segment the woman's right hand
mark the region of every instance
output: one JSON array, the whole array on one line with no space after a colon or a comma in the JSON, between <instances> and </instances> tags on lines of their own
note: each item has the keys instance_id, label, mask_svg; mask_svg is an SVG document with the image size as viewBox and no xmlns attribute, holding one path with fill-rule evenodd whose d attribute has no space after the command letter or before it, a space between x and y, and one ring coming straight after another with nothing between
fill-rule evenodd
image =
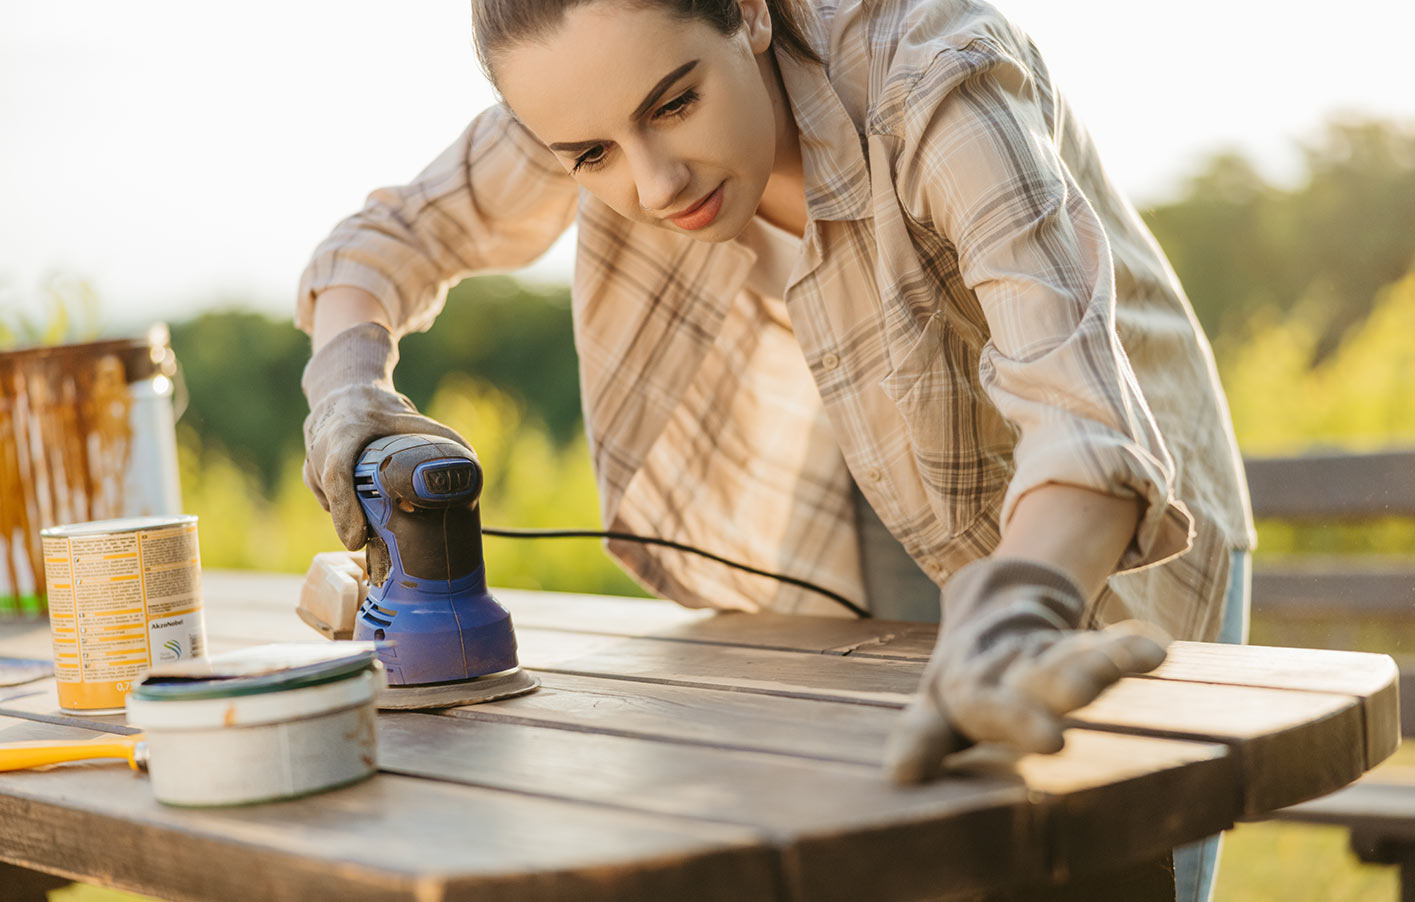
<instances>
[{"instance_id":1,"label":"woman's right hand","mask_svg":"<svg viewBox=\"0 0 1415 902\"><path fill-rule=\"evenodd\" d=\"M304 422L305 457L303 479L332 517L340 541L352 552L364 546L368 529L353 487L353 471L362 450L376 438L413 433L443 436L470 448L470 444L455 431L420 414L410 400L395 390L391 378L398 359L397 344L389 330L379 322L362 322L339 331L319 346L304 370L301 385L312 411Z\"/></svg>"}]
</instances>

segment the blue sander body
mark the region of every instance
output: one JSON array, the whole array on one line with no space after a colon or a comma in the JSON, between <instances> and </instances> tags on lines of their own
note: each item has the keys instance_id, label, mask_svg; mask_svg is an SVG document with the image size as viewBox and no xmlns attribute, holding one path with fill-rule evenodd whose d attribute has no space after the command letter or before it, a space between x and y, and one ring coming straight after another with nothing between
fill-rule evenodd
<instances>
[{"instance_id":1,"label":"blue sander body","mask_svg":"<svg viewBox=\"0 0 1415 902\"><path fill-rule=\"evenodd\" d=\"M354 640L374 641L387 672L389 688L380 697L381 708L436 708L477 703L532 692L540 682L520 668L510 613L488 592L482 546L479 499L483 483L482 468L470 450L456 442L432 435L399 435L376 440L364 449L355 468L354 487L368 524L367 547L369 590L355 618Z\"/></svg>"}]
</instances>

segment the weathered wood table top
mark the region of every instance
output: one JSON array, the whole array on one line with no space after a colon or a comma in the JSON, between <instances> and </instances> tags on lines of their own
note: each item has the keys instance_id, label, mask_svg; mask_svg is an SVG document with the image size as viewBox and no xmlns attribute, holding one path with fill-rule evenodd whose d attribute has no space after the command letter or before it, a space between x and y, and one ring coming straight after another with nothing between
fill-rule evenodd
<instances>
[{"instance_id":1,"label":"weathered wood table top","mask_svg":"<svg viewBox=\"0 0 1415 902\"><path fill-rule=\"evenodd\" d=\"M523 664L541 676L543 689L526 697L432 713L379 713L379 775L365 783L303 799L231 809L177 809L155 803L143 777L112 761L0 775L0 862L176 900L711 899L1158 898L1172 885L1162 869L1170 848L1283 806L1333 791L1388 756L1398 743L1397 672L1387 656L1178 642L1159 672L1125 680L1072 717L1064 752L1016 758L983 747L958 755L948 777L923 787L905 790L888 785L877 766L888 729L912 692L932 646L933 628L919 624L697 612L662 602L502 590L496 593L514 613ZM299 577L207 572L207 627L213 650L316 636L294 616ZM0 740L85 738L101 732L132 732L120 716L79 718L58 712L52 681L0 688ZM0 624L0 655L48 656L47 624Z\"/></svg>"}]
</instances>

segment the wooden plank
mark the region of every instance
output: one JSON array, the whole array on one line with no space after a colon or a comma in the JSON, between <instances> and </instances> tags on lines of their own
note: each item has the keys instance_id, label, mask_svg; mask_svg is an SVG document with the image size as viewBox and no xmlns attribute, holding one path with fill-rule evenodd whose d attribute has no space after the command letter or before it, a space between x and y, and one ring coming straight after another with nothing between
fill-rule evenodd
<instances>
[{"instance_id":1,"label":"wooden plank","mask_svg":"<svg viewBox=\"0 0 1415 902\"><path fill-rule=\"evenodd\" d=\"M686 609L660 601L497 589L497 596L511 611L517 627L538 627L619 635L841 655L851 654L926 660L934 646L937 624L844 617L803 616Z\"/></svg>"},{"instance_id":2,"label":"wooden plank","mask_svg":"<svg viewBox=\"0 0 1415 902\"><path fill-rule=\"evenodd\" d=\"M395 772L718 823L750 825L771 836L783 856L784 877L793 898L907 898L980 888L1011 876L991 862L943 852L983 836L1009 845L1012 866L1035 881L1046 877L1042 823L1036 819L1035 801L1014 776L940 782L912 791L893 790L875 768L533 728L514 724L475 723L451 717L403 713L380 716L380 765ZM816 893L817 883L840 895Z\"/></svg>"},{"instance_id":3,"label":"wooden plank","mask_svg":"<svg viewBox=\"0 0 1415 902\"><path fill-rule=\"evenodd\" d=\"M891 706L902 705L915 692L924 664L910 661L823 655L721 645L706 645L648 638L624 638L529 628L516 630L522 666L542 671L656 682L668 685L698 686Z\"/></svg>"},{"instance_id":4,"label":"wooden plank","mask_svg":"<svg viewBox=\"0 0 1415 902\"><path fill-rule=\"evenodd\" d=\"M655 638L630 639L527 627L518 631L523 665L545 672L616 679L626 678L687 687L715 688L896 706L905 703L916 687L922 664L916 661L881 659L855 654L819 661L817 655L745 647L702 645ZM1385 758L1399 741L1399 721L1391 716L1399 710L1399 694L1389 657L1357 653L1177 642L1171 647L1169 659L1152 677L1214 683L1303 689L1354 695L1363 699L1367 733L1366 764L1372 766ZM286 629L301 629L296 618L286 618ZM276 627L262 627L251 631L276 635ZM747 617L737 629L749 629L753 620Z\"/></svg>"},{"instance_id":5,"label":"wooden plank","mask_svg":"<svg viewBox=\"0 0 1415 902\"><path fill-rule=\"evenodd\" d=\"M1114 868L1116 861L1131 861L1167 854L1174 845L1213 834L1212 819L1222 811L1230 812L1223 827L1232 826L1239 775L1234 759L1219 744L1199 746L1211 750L1207 774L1188 768L1173 768L1147 774L1141 761L1149 750L1109 741L1124 738L1159 744L1169 740L1112 735L1083 730L1067 730L1066 735L1070 758L1109 776L1110 784L1088 783L1067 764L1067 755L1027 756L1017 764L1029 786L1046 787L1050 795L1059 796L1060 810L1054 816L1053 879L1058 881ZM1041 780L1035 770L1044 767L1061 771L1054 785ZM1115 818L1114 805L1148 813L1136 818ZM1180 753L1180 746L1155 745L1154 754ZM1158 817L1167 821L1164 832L1152 829ZM1110 849L1126 849L1124 856L1111 856Z\"/></svg>"},{"instance_id":6,"label":"wooden plank","mask_svg":"<svg viewBox=\"0 0 1415 902\"><path fill-rule=\"evenodd\" d=\"M1400 450L1368 454L1316 454L1297 457L1244 459L1255 516L1297 520L1322 520L1415 514L1415 450Z\"/></svg>"},{"instance_id":7,"label":"wooden plank","mask_svg":"<svg viewBox=\"0 0 1415 902\"><path fill-rule=\"evenodd\" d=\"M48 619L36 620L0 620L0 656L45 659L51 659L52 651Z\"/></svg>"},{"instance_id":8,"label":"wooden plank","mask_svg":"<svg viewBox=\"0 0 1415 902\"><path fill-rule=\"evenodd\" d=\"M178 809L155 803L144 780L119 764L66 764L49 770L0 774L0 860L168 899L222 900L240 898L281 902L322 898L360 900L509 899L739 898L776 899L780 880L774 855L751 830L587 806L383 774L356 786L282 803L223 809ZM0 719L0 740L44 733L57 740L77 736L74 729Z\"/></svg>"},{"instance_id":9,"label":"wooden plank","mask_svg":"<svg viewBox=\"0 0 1415 902\"><path fill-rule=\"evenodd\" d=\"M4 899L8 902L47 902L49 892L72 883L69 879L0 862L0 887L4 887Z\"/></svg>"},{"instance_id":10,"label":"wooden plank","mask_svg":"<svg viewBox=\"0 0 1415 902\"><path fill-rule=\"evenodd\" d=\"M1351 739L1363 734L1363 714L1358 698L1334 694L1132 678L1121 680L1091 704L1070 714L1067 721L1095 728L1223 742L1230 746L1240 771L1244 816L1251 816L1331 792L1358 778L1366 770L1363 748Z\"/></svg>"},{"instance_id":11,"label":"wooden plank","mask_svg":"<svg viewBox=\"0 0 1415 902\"><path fill-rule=\"evenodd\" d=\"M786 851L786 874L804 899L897 898L978 889L1003 881L1044 880L1054 874L1060 860L1069 873L1099 866L1096 853L1065 847L1064 833L1102 833L1111 838L1106 861L1154 851L1152 844L1180 841L1140 829L1162 807L1174 834L1190 839L1226 826L1237 812L1233 764L1223 746L1075 730L1068 734L1068 749L1055 756L960 757L958 776L904 791L888 785L876 768L657 742L414 713L392 713L380 717L380 765L396 772L691 818L755 826L776 837ZM1172 813L1159 799L1185 799Z\"/></svg>"},{"instance_id":12,"label":"wooden plank","mask_svg":"<svg viewBox=\"0 0 1415 902\"><path fill-rule=\"evenodd\" d=\"M797 694L875 704L902 704L916 687L924 663L916 660L784 651L773 648L730 645L517 626L518 653L523 667L551 672L629 679L651 679L684 686L700 685L781 694ZM276 641L310 641L318 636L292 614L213 608L208 615L210 634L243 644Z\"/></svg>"},{"instance_id":13,"label":"wooden plank","mask_svg":"<svg viewBox=\"0 0 1415 902\"><path fill-rule=\"evenodd\" d=\"M611 679L545 674L542 691L515 699L448 710L448 715L476 721L548 726L562 729L856 763L874 767L881 759L885 740L898 715L894 708L639 682L630 685ZM1364 768L1359 746L1349 740L1361 730L1361 710L1355 699L1339 695L1130 678L1122 681L1091 705L1072 714L1072 722L1095 729L1223 742L1231 746L1242 776L1243 816L1249 816L1334 790L1356 778ZM57 721L124 731L121 715L89 720L57 714ZM25 699L24 713L55 715L52 694ZM21 702L11 702L10 710L19 713Z\"/></svg>"},{"instance_id":14,"label":"wooden plank","mask_svg":"<svg viewBox=\"0 0 1415 902\"><path fill-rule=\"evenodd\" d=\"M1283 561L1256 567L1253 578L1252 604L1255 613L1285 616L1321 618L1360 616L1407 617L1415 612L1415 563L1408 559L1304 558L1301 562Z\"/></svg>"},{"instance_id":15,"label":"wooden plank","mask_svg":"<svg viewBox=\"0 0 1415 902\"><path fill-rule=\"evenodd\" d=\"M627 637L647 637L710 644L731 644L771 649L921 660L927 660L935 641L937 625L884 620L741 613L687 608L665 600L496 588L493 593L511 612L516 628L543 628ZM287 575L250 574L240 571L212 571L203 575L209 631L249 639L269 635L296 640L318 635L293 615L301 578Z\"/></svg>"},{"instance_id":16,"label":"wooden plank","mask_svg":"<svg viewBox=\"0 0 1415 902\"><path fill-rule=\"evenodd\" d=\"M136 728L127 726L125 717L122 713L111 715L72 714L61 711L58 706L55 680L51 678L19 687L8 687L8 691L0 691L0 715L38 721L58 726L69 726L120 734L129 734L137 732Z\"/></svg>"},{"instance_id":17,"label":"wooden plank","mask_svg":"<svg viewBox=\"0 0 1415 902\"><path fill-rule=\"evenodd\" d=\"M1163 665L1145 677L1353 695L1362 701L1365 765L1368 770L1391 755L1400 743L1399 674L1393 660L1387 655L1356 652L1259 646L1238 646L1191 642L1174 642Z\"/></svg>"},{"instance_id":18,"label":"wooden plank","mask_svg":"<svg viewBox=\"0 0 1415 902\"><path fill-rule=\"evenodd\" d=\"M304 574L281 573L264 571L204 569L202 573L202 591L204 603L208 606L281 611L292 611L298 600Z\"/></svg>"},{"instance_id":19,"label":"wooden plank","mask_svg":"<svg viewBox=\"0 0 1415 902\"><path fill-rule=\"evenodd\" d=\"M1356 779L1365 770L1362 749L1350 739L1363 731L1362 710L1356 698L1333 694L1128 678L1067 719L1078 726L1137 734L1222 742L1231 747L1241 773L1242 814L1250 816L1330 792ZM495 704L451 709L449 715L477 720L538 724L571 729L875 765L881 760L884 744L897 716L893 710L812 700L646 684L635 685L630 695L613 680L547 675L541 692Z\"/></svg>"},{"instance_id":20,"label":"wooden plank","mask_svg":"<svg viewBox=\"0 0 1415 902\"><path fill-rule=\"evenodd\" d=\"M1399 690L1400 698L1400 725L1401 735L1405 737L1415 736L1415 659L1404 657L1396 663L1400 670Z\"/></svg>"},{"instance_id":21,"label":"wooden plank","mask_svg":"<svg viewBox=\"0 0 1415 902\"><path fill-rule=\"evenodd\" d=\"M792 850L792 873L806 867L818 898L821 884L840 885L830 868L865 868L853 891L868 892L880 854L875 842L895 850L905 843L917 853L945 848L978 841L979 832L1041 850L1030 874L1034 880L1049 876L1057 858L1044 836L1032 836L1033 831L1050 829L1035 809L1045 794L1099 790L1130 773L1144 775L1157 759L1152 746L1136 752L1132 743L1114 756L1097 755L1084 730L1072 732L1070 751L1025 765L1024 789L1015 773L1004 772L989 779L964 767L963 796L975 802L981 794L1007 792L1012 807L1002 810L974 810L958 825L941 816L921 827L910 808L930 799L919 796L941 792L951 802L961 791L938 786L902 793L885 784L875 767L832 766L745 755L582 734L564 733L491 723L467 724L471 731L448 732L440 726L456 716L396 715L379 719L382 725L418 717L431 730L426 743L456 769L475 763L481 785L609 804L624 804L623 786L634 786L634 796L653 800L644 810L681 813L681 805L702 804L698 799L710 799L718 808L706 812L709 821L744 817L772 818L773 833L848 823L864 823L869 855L852 858L844 852L855 840L837 831L803 837ZM932 893L956 885L968 870L975 888L997 879L995 859L973 857L919 873L898 856L888 881L906 888L922 880ZM1219 810L1190 806L1207 831L1233 816L1231 774L1206 770L1201 776L1210 782L1174 796L1201 791ZM417 755L418 744L383 734L381 759ZM1177 744L1184 756L1198 755L1208 767L1213 747ZM1006 879L1025 879L1013 850L1007 855ZM894 712L861 706L843 706L880 717L879 730ZM1086 811L1083 823L1115 815L1115 809ZM820 704L768 697L757 698L771 704ZM446 777L427 773L425 760L406 772ZM1167 775L1145 776L1151 791ZM1174 767L1173 749L1166 748L1161 761ZM735 693L708 693L735 702ZM384 766L402 770L403 765L383 760ZM723 776L721 767L740 769ZM1132 736L1112 738L1130 744ZM800 777L802 763L811 777ZM748 776L764 769L770 776ZM662 773L664 758L673 764ZM598 782L600 793L587 795ZM1080 829L1073 823L1063 833Z\"/></svg>"},{"instance_id":22,"label":"wooden plank","mask_svg":"<svg viewBox=\"0 0 1415 902\"><path fill-rule=\"evenodd\" d=\"M493 703L450 709L448 715L473 720L531 724L575 730L847 762L875 766L881 759L886 738L898 715L895 709L855 704L640 682L628 689L623 681L541 672L542 686L538 692Z\"/></svg>"},{"instance_id":23,"label":"wooden plank","mask_svg":"<svg viewBox=\"0 0 1415 902\"><path fill-rule=\"evenodd\" d=\"M1056 755L1018 757L980 747L953 758L951 779L1008 778L1021 780L1032 794L1035 829L1045 837L1044 854L1049 863L1048 885L1114 870L1116 862L1168 854L1167 836L1203 836L1233 803L1223 788L1233 779L1232 763L1221 746L1122 736L1078 730L1067 732L1067 748ZM1012 882L1040 884L1011 870L1020 839L1011 840L975 831L951 846L937 846L912 830L895 835L875 829L852 837L851 854L844 854L830 838L803 838L794 850L799 864L790 870L802 884L800 898L852 902L861 898L922 898L931 890L907 869L878 865L893 859L930 863L942 848L972 863L979 873L1007 874ZM1151 820L1129 818L1125 813L1150 812ZM989 901L1001 887L994 875ZM870 892L871 880L882 887L878 895ZM1151 829L1162 820L1164 830Z\"/></svg>"}]
</instances>

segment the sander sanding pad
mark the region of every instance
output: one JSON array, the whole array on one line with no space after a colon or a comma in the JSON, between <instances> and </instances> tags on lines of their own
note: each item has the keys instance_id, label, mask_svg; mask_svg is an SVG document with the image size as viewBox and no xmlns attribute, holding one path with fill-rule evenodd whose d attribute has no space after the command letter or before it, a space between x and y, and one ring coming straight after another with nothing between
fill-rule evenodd
<instances>
[{"instance_id":1,"label":"sander sanding pad","mask_svg":"<svg viewBox=\"0 0 1415 902\"><path fill-rule=\"evenodd\" d=\"M470 680L409 686L390 686L381 692L377 701L377 708L387 710L406 710L446 708L492 701L529 693L540 686L539 679L522 669L518 668Z\"/></svg>"}]
</instances>

